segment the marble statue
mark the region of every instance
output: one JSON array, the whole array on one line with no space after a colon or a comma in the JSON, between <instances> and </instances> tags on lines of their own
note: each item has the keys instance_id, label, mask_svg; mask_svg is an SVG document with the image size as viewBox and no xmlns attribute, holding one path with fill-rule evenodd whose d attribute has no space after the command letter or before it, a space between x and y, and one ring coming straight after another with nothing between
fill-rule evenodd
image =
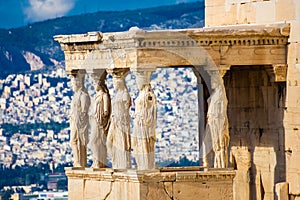
<instances>
[{"instance_id":1,"label":"marble statue","mask_svg":"<svg viewBox=\"0 0 300 200\"><path fill-rule=\"evenodd\" d=\"M155 148L154 147L156 138L155 133L157 115L156 110L156 97L152 89L150 84L146 85L141 86L139 95L135 101L135 111L134 128L132 141L133 145L134 152L138 170L151 170L155 168L155 164L154 153Z\"/></svg>"},{"instance_id":2,"label":"marble statue","mask_svg":"<svg viewBox=\"0 0 300 200\"><path fill-rule=\"evenodd\" d=\"M79 73L72 77L72 82L74 93L71 104L70 117L70 126L71 136L70 140L73 153L74 157L74 161L73 166L76 167L85 167L87 163L87 156L88 132L89 119L88 112L90 104L90 98L88 93L84 85L84 79L85 75Z\"/></svg>"},{"instance_id":3,"label":"marble statue","mask_svg":"<svg viewBox=\"0 0 300 200\"><path fill-rule=\"evenodd\" d=\"M247 146L242 147L238 147L235 146L231 147L230 155L230 159L232 167L235 169L235 176L234 180L233 191L235 195L233 198L234 200L245 199L251 199L250 190L250 175L251 159L251 155L250 151Z\"/></svg>"},{"instance_id":4,"label":"marble statue","mask_svg":"<svg viewBox=\"0 0 300 200\"><path fill-rule=\"evenodd\" d=\"M205 144L204 153L204 158L203 162L204 166L209 167L208 156L213 150L214 154L214 168L226 168L228 165L228 154L227 150L229 145L230 138L228 129L227 106L227 99L225 89L222 81L216 81L216 79L212 77L212 87L213 91L208 100L207 122L205 131L204 146Z\"/></svg>"},{"instance_id":5,"label":"marble statue","mask_svg":"<svg viewBox=\"0 0 300 200\"><path fill-rule=\"evenodd\" d=\"M131 168L130 152L131 150L130 125L130 120L129 109L131 105L131 99L126 86L124 77L117 76L113 76L113 83L115 91L116 92L112 101L112 109L111 122L110 127L108 132L107 145L108 154L111 156L112 162L112 169L126 169Z\"/></svg>"},{"instance_id":6,"label":"marble statue","mask_svg":"<svg viewBox=\"0 0 300 200\"><path fill-rule=\"evenodd\" d=\"M90 117L91 133L90 141L89 145L92 152L93 161L92 168L102 168L106 167L107 154L107 150L106 146L107 136L110 124L111 106L111 101L109 91L105 83L106 71L99 81L95 76L95 79L98 83L96 90L97 91L94 98L94 106L93 111Z\"/></svg>"}]
</instances>

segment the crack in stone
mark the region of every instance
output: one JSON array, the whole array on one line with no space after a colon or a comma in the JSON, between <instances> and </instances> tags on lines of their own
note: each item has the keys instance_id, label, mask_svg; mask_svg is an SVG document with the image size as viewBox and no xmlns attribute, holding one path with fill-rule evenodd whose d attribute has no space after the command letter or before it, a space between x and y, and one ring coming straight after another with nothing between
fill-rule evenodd
<instances>
[{"instance_id":1,"label":"crack in stone","mask_svg":"<svg viewBox=\"0 0 300 200\"><path fill-rule=\"evenodd\" d=\"M106 195L103 200L106 200L109 196L111 193L113 185L113 180L110 185L110 189L108 193Z\"/></svg>"},{"instance_id":2,"label":"crack in stone","mask_svg":"<svg viewBox=\"0 0 300 200\"><path fill-rule=\"evenodd\" d=\"M163 184L163 188L165 192L170 199L171 200L175 199L173 198L173 194L169 194L169 193L166 187L164 181ZM172 182L172 186L173 188L173 184Z\"/></svg>"},{"instance_id":3,"label":"crack in stone","mask_svg":"<svg viewBox=\"0 0 300 200\"><path fill-rule=\"evenodd\" d=\"M146 188L147 190L146 195L147 200L148 199L149 191L149 183Z\"/></svg>"},{"instance_id":4,"label":"crack in stone","mask_svg":"<svg viewBox=\"0 0 300 200\"><path fill-rule=\"evenodd\" d=\"M83 188L87 187L86 186L86 181L87 180L83 179ZM83 191L82 196L84 200L85 196L84 192Z\"/></svg>"}]
</instances>

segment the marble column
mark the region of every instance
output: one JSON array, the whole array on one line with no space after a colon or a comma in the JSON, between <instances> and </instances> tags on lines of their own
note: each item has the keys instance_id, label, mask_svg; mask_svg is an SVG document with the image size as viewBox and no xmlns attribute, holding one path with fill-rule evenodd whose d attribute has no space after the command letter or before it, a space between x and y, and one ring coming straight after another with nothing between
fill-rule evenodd
<instances>
[{"instance_id":1,"label":"marble column","mask_svg":"<svg viewBox=\"0 0 300 200\"><path fill-rule=\"evenodd\" d=\"M156 103L157 103L155 94L151 87L150 82L150 78L152 73L156 69L139 69L134 71L136 78L137 85L139 90L139 94L135 102L134 128L133 133L132 142L135 158L137 165L137 170L151 170L155 169L155 156L154 156L156 136L155 131L157 120L157 115L156 111L157 107Z\"/></svg>"},{"instance_id":2,"label":"marble column","mask_svg":"<svg viewBox=\"0 0 300 200\"><path fill-rule=\"evenodd\" d=\"M131 150L130 125L130 119L129 110L131 106L131 99L127 87L125 83L125 78L129 69L122 69L118 68L118 69L107 70L113 77L113 84L115 92L112 101L112 107L111 122L110 127L108 132L107 143L107 147L108 153L112 160L112 169L127 169L131 168L130 152Z\"/></svg>"},{"instance_id":3,"label":"marble column","mask_svg":"<svg viewBox=\"0 0 300 200\"><path fill-rule=\"evenodd\" d=\"M88 132L89 119L88 112L90 104L90 98L84 84L85 76L85 70L79 70L71 73L71 80L74 92L71 104L70 117L70 129L71 133L70 140L74 158L73 167L86 167L87 161L87 156Z\"/></svg>"}]
</instances>

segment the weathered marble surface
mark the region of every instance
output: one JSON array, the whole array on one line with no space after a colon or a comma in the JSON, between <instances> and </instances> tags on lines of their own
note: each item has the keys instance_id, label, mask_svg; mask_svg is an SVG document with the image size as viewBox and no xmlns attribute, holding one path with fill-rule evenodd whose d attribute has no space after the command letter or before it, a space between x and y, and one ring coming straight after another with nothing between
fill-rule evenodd
<instances>
[{"instance_id":1,"label":"weathered marble surface","mask_svg":"<svg viewBox=\"0 0 300 200\"><path fill-rule=\"evenodd\" d=\"M100 74L94 74L94 80L96 84L96 89L97 91L94 98L94 106L92 109L92 114L90 115L90 119L91 133L89 146L90 146L92 152L93 160L92 168L101 168L106 167L107 153L106 143L107 139L108 132L110 124L111 110L111 100L110 96L109 91L105 83L106 71L104 71L102 75Z\"/></svg>"},{"instance_id":2,"label":"weathered marble surface","mask_svg":"<svg viewBox=\"0 0 300 200\"><path fill-rule=\"evenodd\" d=\"M109 127L107 142L108 153L112 159L112 169L127 169L131 168L131 164L130 153L131 149L130 126L130 120L129 109L131 105L131 99L127 88L125 82L125 77L126 73L120 72L120 74L113 74L113 83L115 91L114 99L112 101L112 111L110 129Z\"/></svg>"},{"instance_id":3,"label":"weathered marble surface","mask_svg":"<svg viewBox=\"0 0 300 200\"><path fill-rule=\"evenodd\" d=\"M208 102L207 120L203 143L204 148L203 149L203 162L204 166L208 167L212 167L209 163L208 158L209 154L213 153L214 158L214 162L213 167L217 168L228 168L228 148L230 139L228 127L227 108L228 101L226 95L226 93L224 85L223 80L218 71L214 72L209 72L211 76L211 80L212 92L207 100Z\"/></svg>"},{"instance_id":4,"label":"weathered marble surface","mask_svg":"<svg viewBox=\"0 0 300 200\"><path fill-rule=\"evenodd\" d=\"M151 87L150 82L151 71L144 70L140 72L135 71L137 85L139 90L139 94L135 101L134 127L133 131L132 142L135 158L137 165L137 170L151 170L155 169L155 160L154 156L156 136L155 131L157 120L157 114L156 109L157 105L156 97Z\"/></svg>"},{"instance_id":5,"label":"weathered marble surface","mask_svg":"<svg viewBox=\"0 0 300 200\"><path fill-rule=\"evenodd\" d=\"M257 1L206 0L206 6L207 24L214 25L218 23L222 25L235 24L231 26L196 29L151 31L146 31L135 28L125 32L117 33L93 33L55 37L60 42L65 54L67 72L71 74L74 70L83 69L89 71L108 68L145 69L150 66L161 67L183 67L200 66L209 70L218 70L223 76L227 72L227 81L232 83L225 87L230 98L228 102L232 110L228 110L230 133L234 135L231 146L248 146L252 157L252 166L250 170L254 173L250 190L258 198L274 198L274 182L289 180L289 193L295 196L299 195L299 169L294 167L299 163L299 134L300 126L298 121L299 115L299 55L299 5L297 1L289 0L289 12L282 12L281 5L286 4L283 0ZM225 157L226 135L216 131L217 127L211 129L215 143L213 148L217 154L214 160L215 167L223 167L227 165ZM259 71L266 73L252 75L263 78L255 82L245 76L244 80L236 81L233 69L237 66L245 71L238 73L240 79L240 74L253 68L260 68ZM257 19L259 24L265 20L275 24L235 25L237 23L254 23ZM285 16L288 16L290 24L286 23L278 23L278 21L286 21ZM273 15L265 17L262 8ZM282 89L288 76L287 90ZM209 124L218 124L217 120L210 120ZM289 64L289 71L287 77L287 64ZM227 16L217 17L224 14L224 9ZM207 109L214 110L215 106ZM215 96L211 93L211 99ZM291 36L289 39L291 26ZM285 104L285 94L287 94Z\"/></svg>"},{"instance_id":6,"label":"weathered marble surface","mask_svg":"<svg viewBox=\"0 0 300 200\"><path fill-rule=\"evenodd\" d=\"M136 109L135 113L134 126L134 131L132 139L133 139L133 146L135 157L137 164L137 168L140 170L150 170L155 168L155 164L154 153L155 148L154 147L156 139L155 133L156 123L156 98L154 93L150 85L146 85L141 89L138 97L135 102Z\"/></svg>"},{"instance_id":7,"label":"weathered marble surface","mask_svg":"<svg viewBox=\"0 0 300 200\"><path fill-rule=\"evenodd\" d=\"M167 172L150 172L142 173L139 171L129 170L126 172L115 172L110 169L104 170L92 170L88 169L84 170L78 170L69 168L65 170L68 177L69 197L70 200L83 200L92 199L96 200L101 199L114 200L118 199L137 200L168 200L172 199L177 200L192 200L196 199L211 200L231 200L233 195L232 182L235 172L231 170L210 171L206 172L196 171L177 171L175 170Z\"/></svg>"},{"instance_id":8,"label":"weathered marble surface","mask_svg":"<svg viewBox=\"0 0 300 200\"><path fill-rule=\"evenodd\" d=\"M90 98L88 93L84 85L84 81L85 75L80 73L72 76L72 81L74 93L71 104L70 117L70 127L71 133L70 140L74 157L74 161L73 166L76 167L85 167L87 163L87 155L88 133L89 119L88 112L90 104Z\"/></svg>"}]
</instances>

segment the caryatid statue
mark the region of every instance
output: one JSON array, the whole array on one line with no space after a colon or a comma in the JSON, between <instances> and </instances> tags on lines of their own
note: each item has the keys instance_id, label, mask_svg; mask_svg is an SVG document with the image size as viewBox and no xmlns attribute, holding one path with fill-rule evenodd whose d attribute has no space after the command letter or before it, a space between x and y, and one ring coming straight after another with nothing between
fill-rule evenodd
<instances>
[{"instance_id":1,"label":"caryatid statue","mask_svg":"<svg viewBox=\"0 0 300 200\"><path fill-rule=\"evenodd\" d=\"M209 167L208 159L208 155L212 150L214 153L214 168L226 168L228 165L228 149L230 137L228 128L227 107L228 102L227 100L226 93L222 77L220 77L219 73L214 73L210 72L211 74L211 80L212 92L208 100L207 123L205 131L204 144L205 148L204 149L204 158L203 162L205 166Z\"/></svg>"},{"instance_id":2,"label":"caryatid statue","mask_svg":"<svg viewBox=\"0 0 300 200\"><path fill-rule=\"evenodd\" d=\"M85 167L87 163L87 155L88 133L89 119L88 112L90 104L90 98L88 93L84 85L85 74L78 72L77 74L73 75L71 79L74 93L71 104L70 117L70 126L71 136L70 140L73 153L74 157L74 161L73 166L76 167Z\"/></svg>"},{"instance_id":3,"label":"caryatid statue","mask_svg":"<svg viewBox=\"0 0 300 200\"><path fill-rule=\"evenodd\" d=\"M117 69L112 72L113 80L113 84L115 91L114 97L112 101L112 107L111 122L110 127L108 132L107 145L108 154L111 156L112 162L112 169L127 169L131 168L131 162L130 155L131 149L130 126L130 118L129 111L131 104L131 99L127 88L125 82L125 77L128 70L122 69Z\"/></svg>"},{"instance_id":4,"label":"caryatid statue","mask_svg":"<svg viewBox=\"0 0 300 200\"><path fill-rule=\"evenodd\" d=\"M151 71L145 71L143 72L136 72L136 79L139 90L139 94L135 102L134 128L133 132L132 141L133 148L138 170L153 170L155 167L155 160L154 155L156 136L155 131L157 118L156 107L156 97L150 85L150 81Z\"/></svg>"},{"instance_id":5,"label":"caryatid statue","mask_svg":"<svg viewBox=\"0 0 300 200\"><path fill-rule=\"evenodd\" d=\"M107 74L105 69L100 77L100 74L92 74L92 76L97 85L92 112L90 116L91 134L90 141L89 145L92 152L93 161L92 168L102 168L106 167L107 155L107 150L106 146L107 136L110 124L111 108L111 100L110 96L109 91L105 83L106 76Z\"/></svg>"}]
</instances>

